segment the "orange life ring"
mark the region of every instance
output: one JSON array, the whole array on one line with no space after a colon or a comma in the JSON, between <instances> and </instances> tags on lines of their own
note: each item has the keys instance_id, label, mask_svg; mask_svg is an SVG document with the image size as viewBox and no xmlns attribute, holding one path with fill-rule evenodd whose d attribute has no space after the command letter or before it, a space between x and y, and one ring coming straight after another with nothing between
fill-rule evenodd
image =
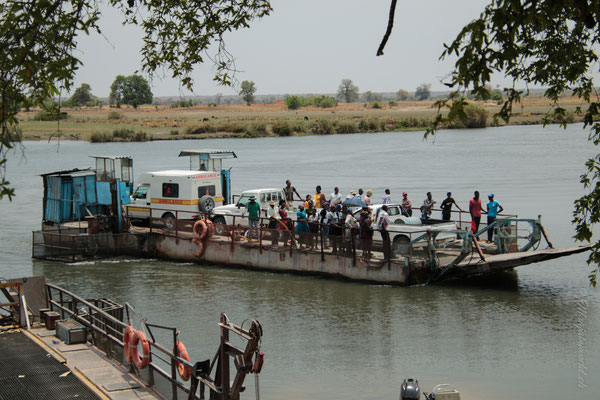
<instances>
[{"instance_id":1,"label":"orange life ring","mask_svg":"<svg viewBox=\"0 0 600 400\"><path fill-rule=\"evenodd\" d=\"M195 239L199 240L203 239L206 235L208 230L207 227L206 223L202 220L197 220L199 221L196 221L193 227L193 231L195 236ZM201 229L200 233L198 230Z\"/></svg>"},{"instance_id":2,"label":"orange life ring","mask_svg":"<svg viewBox=\"0 0 600 400\"><path fill-rule=\"evenodd\" d=\"M187 381L189 380L191 375L191 371L190 367L178 361L177 366L178 372L182 380ZM187 350L184 344L180 341L178 341L176 347L176 356L185 360L189 362L190 360Z\"/></svg>"},{"instance_id":3,"label":"orange life ring","mask_svg":"<svg viewBox=\"0 0 600 400\"><path fill-rule=\"evenodd\" d=\"M126 361L130 363L131 361L131 347L130 343L132 336L135 332L132 326L127 326L124 332L123 336L124 346L123 350Z\"/></svg>"},{"instance_id":4,"label":"orange life ring","mask_svg":"<svg viewBox=\"0 0 600 400\"><path fill-rule=\"evenodd\" d=\"M149 363L150 359L150 348L149 343L145 335L142 331L138 331L133 334L131 339L131 343L130 356L134 364L140 369L146 368ZM141 341L142 347L142 357L139 356L138 348L137 346Z\"/></svg>"},{"instance_id":5,"label":"orange life ring","mask_svg":"<svg viewBox=\"0 0 600 400\"><path fill-rule=\"evenodd\" d=\"M215 228L214 223L210 220L207 219L205 222L207 227L208 232L207 237L209 238L213 236L215 232Z\"/></svg>"}]
</instances>

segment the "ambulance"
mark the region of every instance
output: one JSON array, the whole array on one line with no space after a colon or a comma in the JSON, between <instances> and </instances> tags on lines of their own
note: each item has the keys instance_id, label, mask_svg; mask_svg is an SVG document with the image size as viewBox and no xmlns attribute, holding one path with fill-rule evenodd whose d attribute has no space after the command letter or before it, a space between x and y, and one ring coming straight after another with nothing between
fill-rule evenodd
<instances>
[{"instance_id":1,"label":"ambulance","mask_svg":"<svg viewBox=\"0 0 600 400\"><path fill-rule=\"evenodd\" d=\"M130 199L130 204L125 206L127 214L131 220L147 220L151 218L163 218L166 229L174 229L176 219L192 219L201 213L210 213L215 206L230 204L231 194L230 170L222 170L222 160L228 158L238 158L233 151L205 149L203 150L187 150L180 153L179 157L190 156L190 170L170 170L142 173L137 180L138 184Z\"/></svg>"}]
</instances>

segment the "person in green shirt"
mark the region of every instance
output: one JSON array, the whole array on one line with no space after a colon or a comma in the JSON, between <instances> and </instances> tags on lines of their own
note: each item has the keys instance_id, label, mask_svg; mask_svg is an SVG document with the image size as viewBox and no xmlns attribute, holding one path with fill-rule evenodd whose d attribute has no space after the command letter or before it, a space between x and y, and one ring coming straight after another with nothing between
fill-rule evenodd
<instances>
[{"instance_id":1,"label":"person in green shirt","mask_svg":"<svg viewBox=\"0 0 600 400\"><path fill-rule=\"evenodd\" d=\"M249 232L249 239L253 239L254 237L258 237L258 232L256 228L258 227L260 214L260 205L256 201L256 196L251 196L247 205L249 220L250 231Z\"/></svg>"}]
</instances>

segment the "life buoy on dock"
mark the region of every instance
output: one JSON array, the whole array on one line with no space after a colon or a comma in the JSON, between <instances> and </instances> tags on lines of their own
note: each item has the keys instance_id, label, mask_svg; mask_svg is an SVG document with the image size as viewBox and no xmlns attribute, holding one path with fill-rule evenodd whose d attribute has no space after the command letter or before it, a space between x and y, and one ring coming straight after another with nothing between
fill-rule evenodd
<instances>
[{"instance_id":1,"label":"life buoy on dock","mask_svg":"<svg viewBox=\"0 0 600 400\"><path fill-rule=\"evenodd\" d=\"M180 376L182 380L187 381L189 380L191 375L191 371L190 367L178 361L177 364L177 369ZM190 360L187 350L184 344L179 340L176 345L176 356L185 360L189 362Z\"/></svg>"},{"instance_id":2,"label":"life buoy on dock","mask_svg":"<svg viewBox=\"0 0 600 400\"><path fill-rule=\"evenodd\" d=\"M126 361L130 363L131 361L131 347L130 343L133 335L135 331L132 326L127 326L124 332L123 336L124 348L123 347L124 354Z\"/></svg>"},{"instance_id":3,"label":"life buoy on dock","mask_svg":"<svg viewBox=\"0 0 600 400\"><path fill-rule=\"evenodd\" d=\"M204 238L207 234L208 230L205 221L201 220L197 220L199 221L196 221L193 227L193 229L194 235L196 240L200 240Z\"/></svg>"},{"instance_id":4,"label":"life buoy on dock","mask_svg":"<svg viewBox=\"0 0 600 400\"><path fill-rule=\"evenodd\" d=\"M131 341L130 357L133 363L140 369L146 368L149 363L150 359L150 348L149 343L145 335L142 331L138 331L133 334ZM140 342L142 346L142 357L140 357L137 346Z\"/></svg>"}]
</instances>

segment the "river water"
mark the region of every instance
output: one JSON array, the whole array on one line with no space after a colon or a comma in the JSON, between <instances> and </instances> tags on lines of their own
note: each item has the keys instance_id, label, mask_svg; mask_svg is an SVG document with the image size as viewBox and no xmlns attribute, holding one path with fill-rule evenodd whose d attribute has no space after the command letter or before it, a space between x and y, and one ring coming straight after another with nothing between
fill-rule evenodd
<instances>
[{"instance_id":1,"label":"river water","mask_svg":"<svg viewBox=\"0 0 600 400\"><path fill-rule=\"evenodd\" d=\"M469 282L458 285L405 288L360 284L317 278L150 260L127 260L66 264L31 259L31 231L40 228L42 209L42 173L92 165L89 155L133 155L135 172L188 167L188 159L176 157L181 149L216 148L234 150L240 158L226 161L232 167L233 193L256 187L282 187L288 177L301 194L312 194L319 183L328 196L336 185L345 194L351 189L373 189L377 201L388 186L397 202L405 190L418 206L430 190L439 204L448 189L464 209L474 189L485 195L493 191L507 212L526 218L540 215L555 247L573 246L572 201L584 192L579 180L585 161L595 150L578 124L567 129L535 126L442 131L434 140L423 141L423 132L366 134L254 139L93 144L81 142L25 142L24 151L11 154L7 169L18 194L12 202L0 201L0 277L14 277L43 274L51 282L87 297L108 297L119 302L129 302L152 322L177 326L193 360L211 358L218 346L218 314L225 311L232 321L240 323L248 317L260 320L264 329L263 350L266 356L260 384L262 399L397 399L402 378L417 378L425 391L440 383L453 383L466 399L544 398L549 399L597 398L599 373L600 289L589 289L585 253L517 269L519 275L501 282ZM254 398L254 379L249 376L245 398Z\"/></svg>"}]
</instances>

